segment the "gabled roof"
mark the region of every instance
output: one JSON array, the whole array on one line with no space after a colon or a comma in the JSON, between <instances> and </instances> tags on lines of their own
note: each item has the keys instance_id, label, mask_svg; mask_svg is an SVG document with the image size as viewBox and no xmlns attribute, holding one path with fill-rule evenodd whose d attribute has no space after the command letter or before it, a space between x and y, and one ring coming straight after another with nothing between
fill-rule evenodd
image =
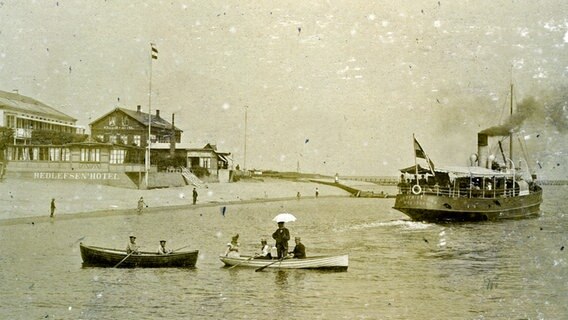
<instances>
[{"instance_id":1,"label":"gabled roof","mask_svg":"<svg viewBox=\"0 0 568 320\"><path fill-rule=\"evenodd\" d=\"M47 105L32 98L21 95L17 93L13 93L2 91L0 91L0 109L4 109L42 116L59 120L71 122L76 122L76 119L61 112Z\"/></svg>"},{"instance_id":2,"label":"gabled roof","mask_svg":"<svg viewBox=\"0 0 568 320\"><path fill-rule=\"evenodd\" d=\"M126 109L121 107L116 107L116 108L100 117L90 123L92 125L100 121L105 118L109 115L117 111L120 111L134 119L139 122L145 126L148 126L149 118L151 118L151 126L157 128L167 129L171 129L172 124L160 117L158 117L154 114L149 117L150 114L139 111ZM182 131L178 127L174 127L176 131Z\"/></svg>"}]
</instances>

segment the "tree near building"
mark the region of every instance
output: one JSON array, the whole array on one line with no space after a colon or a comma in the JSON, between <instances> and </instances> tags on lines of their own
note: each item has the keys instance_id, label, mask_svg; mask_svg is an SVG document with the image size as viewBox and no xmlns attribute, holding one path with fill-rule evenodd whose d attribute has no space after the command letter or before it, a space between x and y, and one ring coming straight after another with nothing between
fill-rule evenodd
<instances>
[{"instance_id":1,"label":"tree near building","mask_svg":"<svg viewBox=\"0 0 568 320\"><path fill-rule=\"evenodd\" d=\"M0 160L4 160L4 149L5 151L7 145L12 144L13 144L14 134L14 133L13 129L5 127L0 127Z\"/></svg>"},{"instance_id":2,"label":"tree near building","mask_svg":"<svg viewBox=\"0 0 568 320\"><path fill-rule=\"evenodd\" d=\"M65 132L61 132L48 130L34 130L32 133L32 139L31 137L32 144L36 144L45 145L49 144L54 145L63 145L69 143L82 142L87 139L88 135Z\"/></svg>"}]
</instances>

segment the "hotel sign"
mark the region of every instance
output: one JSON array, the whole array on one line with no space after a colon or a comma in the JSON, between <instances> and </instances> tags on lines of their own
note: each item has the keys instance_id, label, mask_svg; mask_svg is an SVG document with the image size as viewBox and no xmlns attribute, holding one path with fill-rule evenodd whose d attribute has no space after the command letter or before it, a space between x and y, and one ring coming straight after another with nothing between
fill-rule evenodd
<instances>
[{"instance_id":1,"label":"hotel sign","mask_svg":"<svg viewBox=\"0 0 568 320\"><path fill-rule=\"evenodd\" d=\"M134 130L137 129L132 126L103 126L103 129L110 130Z\"/></svg>"},{"instance_id":2,"label":"hotel sign","mask_svg":"<svg viewBox=\"0 0 568 320\"><path fill-rule=\"evenodd\" d=\"M39 180L118 180L119 178L118 173L112 173L90 172L81 172L83 173L75 172L33 172L33 178Z\"/></svg>"}]
</instances>

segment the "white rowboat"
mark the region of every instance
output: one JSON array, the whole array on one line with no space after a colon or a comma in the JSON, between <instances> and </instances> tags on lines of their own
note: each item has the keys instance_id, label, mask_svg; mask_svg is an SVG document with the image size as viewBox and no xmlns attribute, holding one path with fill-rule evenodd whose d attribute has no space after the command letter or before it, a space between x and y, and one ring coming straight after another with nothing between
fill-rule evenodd
<instances>
[{"instance_id":1,"label":"white rowboat","mask_svg":"<svg viewBox=\"0 0 568 320\"><path fill-rule=\"evenodd\" d=\"M303 259L287 258L281 261L274 259L251 259L251 256L230 257L224 256L219 257L222 262L227 266L260 268L264 267L268 268L285 269L313 269L330 270L345 271L348 267L348 255L341 255L337 256L314 256Z\"/></svg>"}]
</instances>

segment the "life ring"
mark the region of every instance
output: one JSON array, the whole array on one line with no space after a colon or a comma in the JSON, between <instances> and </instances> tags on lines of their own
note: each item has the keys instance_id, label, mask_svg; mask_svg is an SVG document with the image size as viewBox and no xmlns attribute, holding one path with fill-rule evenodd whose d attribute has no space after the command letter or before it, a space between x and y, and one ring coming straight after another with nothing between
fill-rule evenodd
<instances>
[{"instance_id":1,"label":"life ring","mask_svg":"<svg viewBox=\"0 0 568 320\"><path fill-rule=\"evenodd\" d=\"M413 186L412 189L411 188L413 194L417 195L421 193L422 193L422 188L420 187L421 186L417 184Z\"/></svg>"}]
</instances>

